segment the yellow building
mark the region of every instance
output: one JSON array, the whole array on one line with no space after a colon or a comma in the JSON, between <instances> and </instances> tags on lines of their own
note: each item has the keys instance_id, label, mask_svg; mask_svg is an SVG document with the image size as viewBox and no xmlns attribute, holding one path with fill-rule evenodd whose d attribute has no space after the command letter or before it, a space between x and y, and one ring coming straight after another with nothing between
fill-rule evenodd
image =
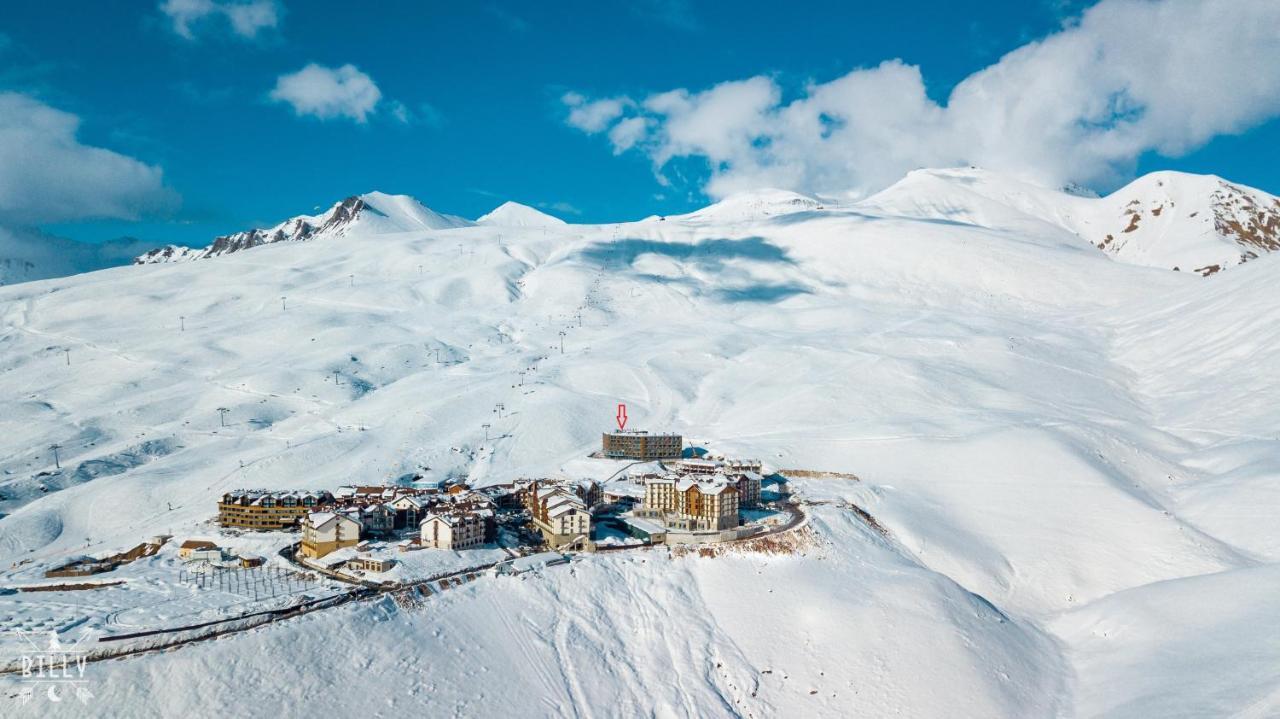
<instances>
[{"instance_id":1,"label":"yellow building","mask_svg":"<svg viewBox=\"0 0 1280 719\"><path fill-rule=\"evenodd\" d=\"M180 558L185 561L190 559L194 556L204 556L209 552L219 552L220 550L216 544L210 541L200 540L185 540L179 547L178 553Z\"/></svg>"},{"instance_id":2,"label":"yellow building","mask_svg":"<svg viewBox=\"0 0 1280 719\"><path fill-rule=\"evenodd\" d=\"M591 539L591 515L588 503L582 495L599 497L599 488L596 484L572 486L565 484L540 485L536 480L525 491L525 506L529 511L534 524L542 534L548 546L554 548L577 548L589 551L595 549Z\"/></svg>"},{"instance_id":3,"label":"yellow building","mask_svg":"<svg viewBox=\"0 0 1280 719\"><path fill-rule=\"evenodd\" d=\"M730 529L739 526L739 501L737 485L720 478L708 481L686 478L657 476L645 479L645 498L643 508L637 515L662 519L669 528L691 531L702 531Z\"/></svg>"},{"instance_id":4,"label":"yellow building","mask_svg":"<svg viewBox=\"0 0 1280 719\"><path fill-rule=\"evenodd\" d=\"M332 503L333 497L327 492L273 492L257 490L236 490L223 495L218 504L218 521L221 526L261 531L296 529L306 515L321 506Z\"/></svg>"},{"instance_id":5,"label":"yellow building","mask_svg":"<svg viewBox=\"0 0 1280 719\"><path fill-rule=\"evenodd\" d=\"M361 525L358 521L347 515L327 512L317 512L308 514L302 525L302 540L300 552L306 558L320 558L339 549L355 546L360 540Z\"/></svg>"}]
</instances>

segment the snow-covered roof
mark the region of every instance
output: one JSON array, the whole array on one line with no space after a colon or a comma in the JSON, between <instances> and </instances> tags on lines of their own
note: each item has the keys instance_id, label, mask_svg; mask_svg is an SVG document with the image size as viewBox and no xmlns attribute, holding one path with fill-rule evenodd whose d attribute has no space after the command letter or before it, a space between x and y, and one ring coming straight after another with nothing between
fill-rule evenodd
<instances>
[{"instance_id":1,"label":"snow-covered roof","mask_svg":"<svg viewBox=\"0 0 1280 719\"><path fill-rule=\"evenodd\" d=\"M451 527L455 527L465 522L469 519L486 516L478 512L468 511L457 511L455 510L430 514L418 523L420 527L433 521L440 521Z\"/></svg>"},{"instance_id":2,"label":"snow-covered roof","mask_svg":"<svg viewBox=\"0 0 1280 719\"><path fill-rule=\"evenodd\" d=\"M731 489L736 491L736 483L730 481L722 475L706 477L679 477L667 476L646 478L646 484L672 484L677 491L684 492L696 487L701 494L716 495Z\"/></svg>"},{"instance_id":3,"label":"snow-covered roof","mask_svg":"<svg viewBox=\"0 0 1280 719\"><path fill-rule=\"evenodd\" d=\"M622 482L606 485L603 491L604 495L619 497L643 497L644 493L644 488L630 483Z\"/></svg>"},{"instance_id":4,"label":"snow-covered roof","mask_svg":"<svg viewBox=\"0 0 1280 719\"><path fill-rule=\"evenodd\" d=\"M547 512L548 516L556 517L576 511L583 511L585 507L580 503L562 503L548 509Z\"/></svg>"},{"instance_id":5,"label":"snow-covered roof","mask_svg":"<svg viewBox=\"0 0 1280 719\"><path fill-rule=\"evenodd\" d=\"M307 521L310 526L316 529L320 529L339 518L348 520L362 526L362 523L356 518L347 513L321 512L313 512L308 515Z\"/></svg>"},{"instance_id":6,"label":"snow-covered roof","mask_svg":"<svg viewBox=\"0 0 1280 719\"><path fill-rule=\"evenodd\" d=\"M346 547L334 551L316 560L324 567L331 569L356 557L358 551L353 547Z\"/></svg>"},{"instance_id":7,"label":"snow-covered roof","mask_svg":"<svg viewBox=\"0 0 1280 719\"><path fill-rule=\"evenodd\" d=\"M410 505L420 509L430 504L430 501L426 498L413 495L403 495L392 501L392 507Z\"/></svg>"},{"instance_id":8,"label":"snow-covered roof","mask_svg":"<svg viewBox=\"0 0 1280 719\"><path fill-rule=\"evenodd\" d=\"M655 534L665 534L666 528L659 524L643 518L625 516L621 520L625 523L643 531L650 535Z\"/></svg>"},{"instance_id":9,"label":"snow-covered roof","mask_svg":"<svg viewBox=\"0 0 1280 719\"><path fill-rule=\"evenodd\" d=\"M556 494L547 500L546 505L548 509L554 507L566 504L572 504L581 507L586 507L583 501L574 495L562 494Z\"/></svg>"},{"instance_id":10,"label":"snow-covered roof","mask_svg":"<svg viewBox=\"0 0 1280 719\"><path fill-rule=\"evenodd\" d=\"M569 560L564 555L554 552L544 552L514 559L510 561L511 568L518 573L555 565L565 563Z\"/></svg>"},{"instance_id":11,"label":"snow-covered roof","mask_svg":"<svg viewBox=\"0 0 1280 719\"><path fill-rule=\"evenodd\" d=\"M707 467L711 468L718 467L721 463L717 461L705 459L692 458L679 460L679 464L681 465L693 467Z\"/></svg>"}]
</instances>

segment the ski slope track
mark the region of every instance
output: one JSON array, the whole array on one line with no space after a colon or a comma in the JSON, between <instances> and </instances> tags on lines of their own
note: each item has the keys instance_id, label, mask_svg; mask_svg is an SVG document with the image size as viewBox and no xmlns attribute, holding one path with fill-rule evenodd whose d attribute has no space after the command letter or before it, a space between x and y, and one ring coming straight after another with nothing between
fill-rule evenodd
<instances>
[{"instance_id":1,"label":"ski slope track","mask_svg":"<svg viewBox=\"0 0 1280 719\"><path fill-rule=\"evenodd\" d=\"M579 556L571 565L518 576L485 576L409 610L389 600L353 604L175 651L92 665L96 708L118 716L236 715L295 716L300 701L333 715L553 716L1263 717L1280 715L1280 441L1279 260L1265 248L1269 196L1213 178L1157 173L1104 198L1085 198L972 169L920 171L861 203L834 203L775 190L738 196L688 215L604 225L568 225L519 205L473 223L434 212L408 197L368 193L260 233L100 271L0 288L0 587L79 554L123 550L154 534L206 534L220 493L239 487L303 489L392 482L408 474L488 485L524 476L577 475L625 402L632 427L682 432L692 444L785 467L855 474L860 478L795 478L792 491L810 506L794 553L633 551ZM82 715L80 706L44 704L42 716Z\"/></svg>"}]
</instances>

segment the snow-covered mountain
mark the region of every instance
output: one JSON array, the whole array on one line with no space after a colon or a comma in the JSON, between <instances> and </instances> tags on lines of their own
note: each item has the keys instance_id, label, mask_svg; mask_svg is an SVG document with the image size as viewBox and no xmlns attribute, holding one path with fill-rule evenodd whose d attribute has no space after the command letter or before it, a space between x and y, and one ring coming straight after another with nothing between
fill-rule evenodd
<instances>
[{"instance_id":1,"label":"snow-covered mountain","mask_svg":"<svg viewBox=\"0 0 1280 719\"><path fill-rule=\"evenodd\" d=\"M409 196L372 192L347 198L335 204L326 213L296 216L270 228L249 230L218 237L207 247L200 249L171 245L152 250L135 258L135 264L147 264L212 258L278 242L297 242L345 236L350 234L369 235L463 227L472 224L465 219L435 212Z\"/></svg>"},{"instance_id":2,"label":"snow-covered mountain","mask_svg":"<svg viewBox=\"0 0 1280 719\"><path fill-rule=\"evenodd\" d=\"M1049 189L976 168L914 171L900 182L857 205L866 209L1004 229L1034 238L1054 235L1051 226L1072 234L1122 262L1209 275L1280 249L1280 198L1212 176L1160 171L1142 177L1104 197L1088 197L1076 192Z\"/></svg>"},{"instance_id":3,"label":"snow-covered mountain","mask_svg":"<svg viewBox=\"0 0 1280 719\"><path fill-rule=\"evenodd\" d=\"M389 202L362 200L337 241L259 242L250 261L155 263L0 288L0 587L43 580L40 572L71 555L126 549L150 534L203 537L261 552L262 537L221 535L208 523L221 492L240 487L324 489L420 476L486 486L524 476L596 476L601 460L588 459L624 402L634 427L679 431L694 445L787 468L844 474L794 477L792 488L809 515L796 544L708 557L655 550L579 556L570 566L516 577L487 576L421 601L355 603L168 652L91 665L96 706L113 715L137 715L141 696L169 713L236 714L250 697L257 713L288 715L300 696L323 697L332 714L558 715L588 705L622 715L697 716L1272 716L1280 706L1280 523L1274 522L1280 456L1272 429L1280 424L1280 256L1264 254L1209 281L1167 263L1199 193L1189 182L1092 200L977 170L920 171L862 203L835 204L785 193L749 193L688 215L609 225L413 227ZM126 584L92 593L106 624L78 623L71 597L0 596L3 626L129 631L145 621L175 624L213 619L166 604L141 613L120 608L140 597L198 594L129 575ZM1095 245L1136 198L1152 256L1111 255ZM215 668L228 691L191 692ZM408 677L400 690L351 676ZM334 211L306 220L314 240Z\"/></svg>"},{"instance_id":4,"label":"snow-covered mountain","mask_svg":"<svg viewBox=\"0 0 1280 719\"><path fill-rule=\"evenodd\" d=\"M1077 231L1105 251L1126 262L1191 271L1209 275L1280 249L1280 199L1256 189L1228 182L1218 177L1172 172L1157 172L1142 177L1099 201L1099 209L1077 224Z\"/></svg>"},{"instance_id":5,"label":"snow-covered mountain","mask_svg":"<svg viewBox=\"0 0 1280 719\"><path fill-rule=\"evenodd\" d=\"M677 217L686 221L713 222L734 222L758 220L774 216L806 211L822 210L825 204L817 199L787 190L771 189L737 193L704 208Z\"/></svg>"},{"instance_id":6,"label":"snow-covered mountain","mask_svg":"<svg viewBox=\"0 0 1280 719\"><path fill-rule=\"evenodd\" d=\"M500 227L557 227L565 225L565 221L525 205L515 202L507 201L492 211L482 216L476 220L476 224Z\"/></svg>"},{"instance_id":7,"label":"snow-covered mountain","mask_svg":"<svg viewBox=\"0 0 1280 719\"><path fill-rule=\"evenodd\" d=\"M736 194L710 206L672 219L709 224L731 224L805 212L844 209L968 224L1017 233L1031 241L1086 242L1122 262L1209 275L1280 248L1280 198L1215 177L1173 172L1151 173L1102 198L1076 188L1052 189L976 168L913 171L898 183L858 203L843 205L783 190L763 190ZM208 248L196 249L172 245L152 250L134 259L137 265L214 257L273 243L302 241L353 234L364 235L463 227L472 224L460 218L434 212L408 196L371 193L347 198L320 215L294 217L271 228L250 230L216 238ZM517 228L563 227L566 222L519 203L507 202L475 221L477 225Z\"/></svg>"}]
</instances>

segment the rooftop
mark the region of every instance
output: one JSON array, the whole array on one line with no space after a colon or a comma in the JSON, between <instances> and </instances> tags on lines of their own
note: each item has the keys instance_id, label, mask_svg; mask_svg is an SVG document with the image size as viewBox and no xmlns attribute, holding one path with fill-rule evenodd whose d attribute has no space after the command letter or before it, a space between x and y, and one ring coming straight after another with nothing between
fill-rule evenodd
<instances>
[{"instance_id":1,"label":"rooftop","mask_svg":"<svg viewBox=\"0 0 1280 719\"><path fill-rule=\"evenodd\" d=\"M615 430L606 434L613 436L625 437L636 436L658 437L671 438L681 438L680 434L668 432L662 433L651 433L646 430Z\"/></svg>"}]
</instances>

